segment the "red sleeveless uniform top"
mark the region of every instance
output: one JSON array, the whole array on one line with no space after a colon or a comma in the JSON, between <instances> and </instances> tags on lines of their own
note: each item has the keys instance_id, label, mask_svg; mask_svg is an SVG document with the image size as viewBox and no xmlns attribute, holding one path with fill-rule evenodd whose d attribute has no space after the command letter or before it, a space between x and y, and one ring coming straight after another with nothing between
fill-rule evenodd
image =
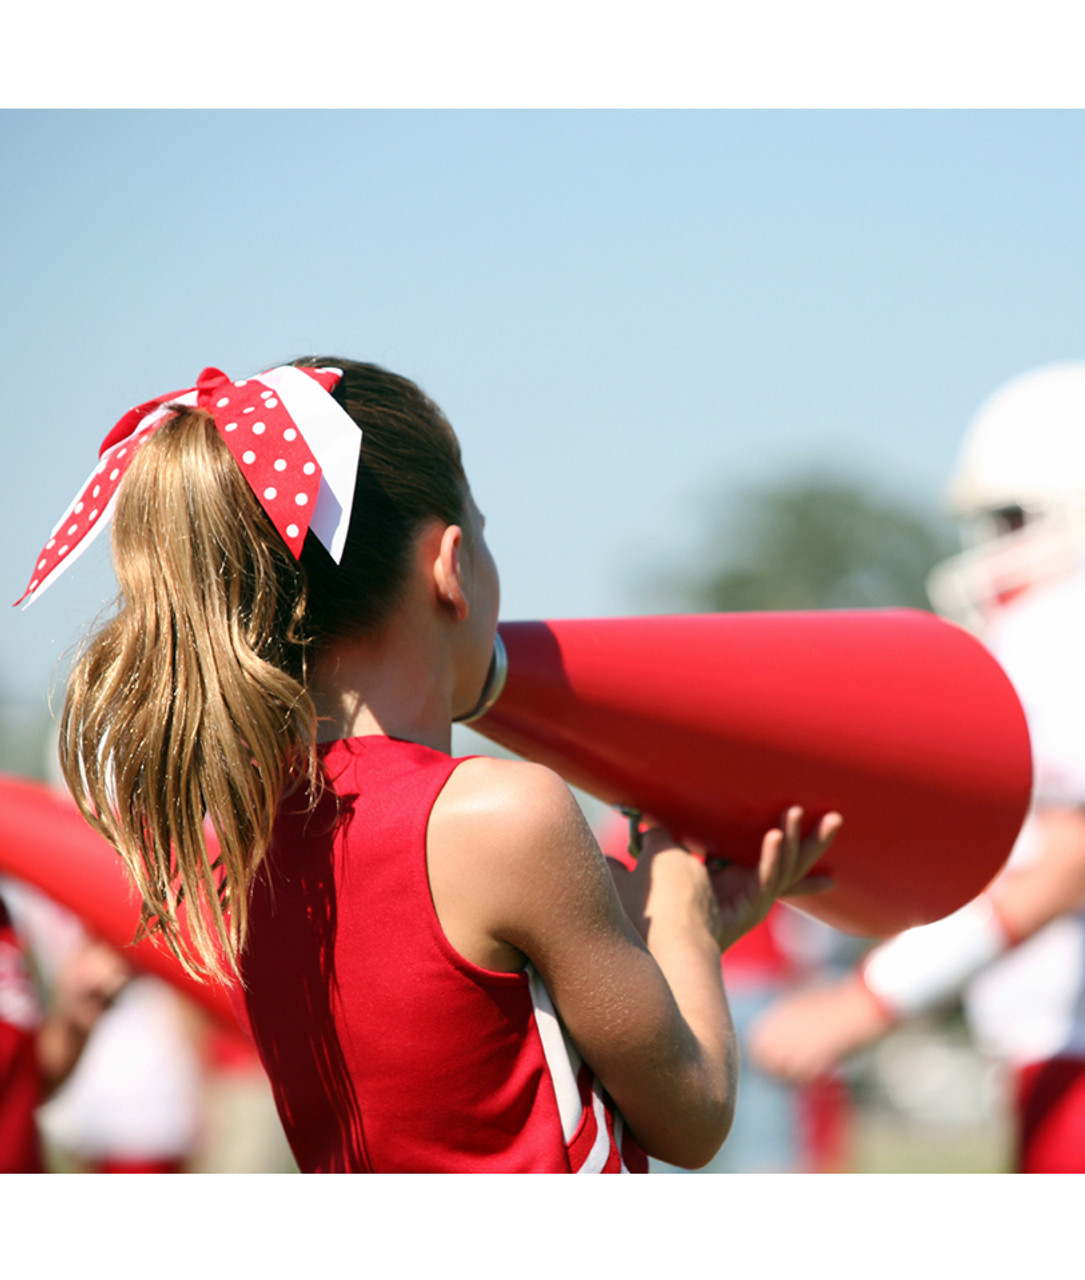
<instances>
[{"instance_id":1,"label":"red sleeveless uniform top","mask_svg":"<svg viewBox=\"0 0 1085 1280\"><path fill-rule=\"evenodd\" d=\"M455 952L441 929L429 891L425 837L433 804L459 760L414 743L371 735L328 744L320 750L327 786L315 810L297 796L284 804L252 896L248 941L241 962L247 1019L272 1086L288 1139L302 1172L644 1172L648 1166L616 1110L565 1036L537 974L485 971Z\"/></svg>"}]
</instances>

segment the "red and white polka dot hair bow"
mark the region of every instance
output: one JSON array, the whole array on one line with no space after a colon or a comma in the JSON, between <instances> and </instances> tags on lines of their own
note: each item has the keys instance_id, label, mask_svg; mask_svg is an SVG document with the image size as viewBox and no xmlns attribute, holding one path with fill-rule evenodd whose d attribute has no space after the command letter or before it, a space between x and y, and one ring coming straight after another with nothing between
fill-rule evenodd
<instances>
[{"instance_id":1,"label":"red and white polka dot hair bow","mask_svg":"<svg viewBox=\"0 0 1085 1280\"><path fill-rule=\"evenodd\" d=\"M99 465L55 528L39 556L26 592L16 604L36 598L84 551L111 516L117 489L141 441L171 414L173 405L206 408L261 505L296 558L310 528L337 563L341 560L349 522L362 436L361 430L330 393L343 375L338 368L309 369L287 365L235 382L215 368L204 369L193 388L156 398L130 410L102 442Z\"/></svg>"}]
</instances>

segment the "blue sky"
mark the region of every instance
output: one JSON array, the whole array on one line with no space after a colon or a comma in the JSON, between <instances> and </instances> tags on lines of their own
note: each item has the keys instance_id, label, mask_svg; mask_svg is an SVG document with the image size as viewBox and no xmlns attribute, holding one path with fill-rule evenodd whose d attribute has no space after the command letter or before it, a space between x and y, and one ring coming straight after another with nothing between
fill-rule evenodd
<instances>
[{"instance_id":1,"label":"blue sky","mask_svg":"<svg viewBox=\"0 0 1085 1280\"><path fill-rule=\"evenodd\" d=\"M710 511L743 483L824 465L919 502L935 503L969 414L998 383L1039 363L1085 356L1085 114L1079 111L53 111L0 111L0 273L7 372L3 435L8 451L0 510L5 598L20 596L38 549L93 464L100 440L131 403L190 384L207 363L239 376L308 352L375 360L418 380L454 421L503 577L505 618L599 616L638 611L642 582L695 553ZM104 541L28 611L10 610L0 627L0 690L20 699L38 699L63 653L111 591Z\"/></svg>"}]
</instances>

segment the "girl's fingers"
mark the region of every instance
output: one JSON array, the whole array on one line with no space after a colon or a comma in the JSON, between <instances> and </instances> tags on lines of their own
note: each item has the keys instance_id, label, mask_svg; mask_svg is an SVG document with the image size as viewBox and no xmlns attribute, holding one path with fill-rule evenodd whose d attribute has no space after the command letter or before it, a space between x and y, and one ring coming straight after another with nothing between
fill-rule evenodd
<instances>
[{"instance_id":1,"label":"girl's fingers","mask_svg":"<svg viewBox=\"0 0 1085 1280\"><path fill-rule=\"evenodd\" d=\"M809 848L803 871L808 871L829 849L843 824L843 818L839 813L833 812L823 816L818 825L817 831L807 841Z\"/></svg>"},{"instance_id":2,"label":"girl's fingers","mask_svg":"<svg viewBox=\"0 0 1085 1280\"><path fill-rule=\"evenodd\" d=\"M843 824L843 816L837 812L830 812L822 817L818 827L817 839L827 848Z\"/></svg>"},{"instance_id":3,"label":"girl's fingers","mask_svg":"<svg viewBox=\"0 0 1085 1280\"><path fill-rule=\"evenodd\" d=\"M763 838L759 869L759 882L762 890L771 891L778 875L784 858L785 834L781 829L771 829Z\"/></svg>"},{"instance_id":4,"label":"girl's fingers","mask_svg":"<svg viewBox=\"0 0 1085 1280\"><path fill-rule=\"evenodd\" d=\"M785 831L789 839L797 843L801 836L801 827L803 812L801 806L791 806L784 815Z\"/></svg>"},{"instance_id":5,"label":"girl's fingers","mask_svg":"<svg viewBox=\"0 0 1085 1280\"><path fill-rule=\"evenodd\" d=\"M773 898L794 895L820 893L835 886L832 878L825 875L810 875L812 869L828 850L843 822L841 815L835 812L824 815L819 822L816 831L804 841L801 835L803 809L793 805L782 815L779 827L768 830L763 839L758 870L758 880L761 892Z\"/></svg>"},{"instance_id":6,"label":"girl's fingers","mask_svg":"<svg viewBox=\"0 0 1085 1280\"><path fill-rule=\"evenodd\" d=\"M800 852L802 809L793 805L782 815L779 826L768 831L763 840L759 871L759 878L762 889L778 897L795 877L795 864Z\"/></svg>"},{"instance_id":7,"label":"girl's fingers","mask_svg":"<svg viewBox=\"0 0 1085 1280\"><path fill-rule=\"evenodd\" d=\"M800 858L802 810L800 806L792 806L782 815L779 827L767 833L763 845L761 868L761 881L764 888L779 896L797 876L797 864Z\"/></svg>"},{"instance_id":8,"label":"girl's fingers","mask_svg":"<svg viewBox=\"0 0 1085 1280\"><path fill-rule=\"evenodd\" d=\"M780 897L801 896L807 896L825 892L835 887L836 883L833 877L825 875L807 876L791 886Z\"/></svg>"},{"instance_id":9,"label":"girl's fingers","mask_svg":"<svg viewBox=\"0 0 1085 1280\"><path fill-rule=\"evenodd\" d=\"M824 815L819 822L816 831L804 841L801 837L803 809L793 806L784 814L779 832L781 853L776 865L778 884L777 892L780 896L797 891L797 885L812 878L807 875L830 847L843 822L841 815L835 812ZM816 889L804 888L803 892L816 892L824 885Z\"/></svg>"}]
</instances>

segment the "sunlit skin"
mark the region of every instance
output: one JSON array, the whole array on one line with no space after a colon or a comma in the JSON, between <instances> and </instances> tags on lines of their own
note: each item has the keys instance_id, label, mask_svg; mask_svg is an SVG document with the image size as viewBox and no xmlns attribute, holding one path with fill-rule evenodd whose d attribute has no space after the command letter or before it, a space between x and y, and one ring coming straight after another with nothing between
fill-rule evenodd
<instances>
[{"instance_id":1,"label":"sunlit skin","mask_svg":"<svg viewBox=\"0 0 1085 1280\"><path fill-rule=\"evenodd\" d=\"M427 860L433 904L448 941L467 960L488 969L516 973L530 960L540 974L575 1044L615 1101L646 1152L671 1163L697 1168L711 1159L728 1133L735 1103L737 1048L721 976L720 950L759 922L780 894L820 887L803 881L833 839L840 820L831 814L807 840L800 838L801 810L791 810L765 839L759 868L718 871L715 886L704 862L655 828L634 873L621 872L620 893L569 786L541 764L485 758L468 759L453 772L433 807L427 835ZM325 738L381 733L450 751L452 720L476 704L489 669L500 599L497 571L487 545L481 515L469 499L462 527L432 520L418 532L402 602L378 635L334 643L315 666L312 689Z\"/></svg>"},{"instance_id":2,"label":"sunlit skin","mask_svg":"<svg viewBox=\"0 0 1085 1280\"><path fill-rule=\"evenodd\" d=\"M484 537L484 519L469 494L463 527L430 520L416 537L412 565L401 605L377 635L346 637L335 642L314 664L309 685L320 723L321 741L378 733L417 742L449 753L452 721L475 705L489 669L501 597L497 569Z\"/></svg>"}]
</instances>

